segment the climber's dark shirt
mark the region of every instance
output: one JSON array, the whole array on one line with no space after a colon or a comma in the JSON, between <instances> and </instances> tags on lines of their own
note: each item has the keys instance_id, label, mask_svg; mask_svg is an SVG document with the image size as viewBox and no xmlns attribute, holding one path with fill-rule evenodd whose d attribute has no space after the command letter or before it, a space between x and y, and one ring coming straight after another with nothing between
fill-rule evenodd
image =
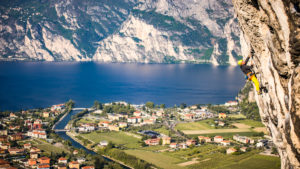
<instances>
[{"instance_id":1,"label":"climber's dark shirt","mask_svg":"<svg viewBox=\"0 0 300 169\"><path fill-rule=\"evenodd\" d=\"M246 61L245 59L245 64L241 65L240 67L244 74L246 75L250 72L252 72L252 66L248 66L247 64L249 60L250 57L247 57Z\"/></svg>"}]
</instances>

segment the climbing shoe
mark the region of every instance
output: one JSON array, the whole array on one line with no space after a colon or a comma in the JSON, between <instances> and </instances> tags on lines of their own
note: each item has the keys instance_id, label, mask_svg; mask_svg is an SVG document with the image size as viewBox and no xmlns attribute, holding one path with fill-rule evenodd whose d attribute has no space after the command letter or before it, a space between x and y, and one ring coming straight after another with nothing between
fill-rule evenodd
<instances>
[{"instance_id":1,"label":"climbing shoe","mask_svg":"<svg viewBox=\"0 0 300 169\"><path fill-rule=\"evenodd\" d=\"M268 89L266 87L262 86L261 89L264 93L268 93Z\"/></svg>"}]
</instances>

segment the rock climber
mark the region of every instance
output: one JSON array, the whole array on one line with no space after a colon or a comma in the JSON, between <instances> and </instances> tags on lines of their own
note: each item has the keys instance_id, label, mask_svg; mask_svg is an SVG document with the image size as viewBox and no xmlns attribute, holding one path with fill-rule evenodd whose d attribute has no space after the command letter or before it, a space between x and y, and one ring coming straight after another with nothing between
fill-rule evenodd
<instances>
[{"instance_id":1,"label":"rock climber","mask_svg":"<svg viewBox=\"0 0 300 169\"><path fill-rule=\"evenodd\" d=\"M249 66L247 64L250 58L250 56L252 57L253 53L252 52L250 53L252 54L247 57L245 61L244 60L240 60L239 59L238 64L245 75L246 75L245 78L250 81L250 80L254 83L256 90L259 96L261 93L260 86L258 81L256 77L254 72L252 71L253 67L253 65Z\"/></svg>"}]
</instances>

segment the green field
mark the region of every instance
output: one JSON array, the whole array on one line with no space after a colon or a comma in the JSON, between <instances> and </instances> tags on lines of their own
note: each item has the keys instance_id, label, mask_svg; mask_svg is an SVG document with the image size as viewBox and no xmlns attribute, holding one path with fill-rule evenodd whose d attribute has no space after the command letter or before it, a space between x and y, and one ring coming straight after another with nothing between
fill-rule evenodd
<instances>
[{"instance_id":1,"label":"green field","mask_svg":"<svg viewBox=\"0 0 300 169\"><path fill-rule=\"evenodd\" d=\"M261 121L257 121L246 119L244 120L239 120L238 122L245 124L252 127L265 127L262 123Z\"/></svg>"},{"instance_id":2,"label":"green field","mask_svg":"<svg viewBox=\"0 0 300 169\"><path fill-rule=\"evenodd\" d=\"M244 119L247 117L245 115L241 114L229 114L228 116L232 118L240 119Z\"/></svg>"},{"instance_id":3,"label":"green field","mask_svg":"<svg viewBox=\"0 0 300 169\"><path fill-rule=\"evenodd\" d=\"M207 154L203 154L199 160L200 162L196 164L188 166L188 168L193 169L208 169L206 168L213 169L265 169L279 169L280 167L280 159L277 157L273 157L258 155L259 150L251 150L253 151L249 152L239 155L228 155L218 152Z\"/></svg>"},{"instance_id":4,"label":"green field","mask_svg":"<svg viewBox=\"0 0 300 169\"><path fill-rule=\"evenodd\" d=\"M139 150L125 150L126 153L132 155L136 156L136 157L144 160L157 166L161 168L170 169L183 168L175 164L185 161L180 159L164 154L166 153L157 153L149 151Z\"/></svg>"},{"instance_id":5,"label":"green field","mask_svg":"<svg viewBox=\"0 0 300 169\"><path fill-rule=\"evenodd\" d=\"M195 122L185 123L180 123L176 125L175 129L180 130L199 130L214 129L214 127L209 124L214 124L214 121L212 120L204 120L202 121Z\"/></svg>"},{"instance_id":6,"label":"green field","mask_svg":"<svg viewBox=\"0 0 300 169\"><path fill-rule=\"evenodd\" d=\"M154 129L154 131L167 135L169 135L169 130L167 130L163 125L163 127L156 129Z\"/></svg>"},{"instance_id":7,"label":"green field","mask_svg":"<svg viewBox=\"0 0 300 169\"><path fill-rule=\"evenodd\" d=\"M49 143L42 141L38 140L34 140L32 143L32 145L40 149L41 150L50 154L51 152L54 153L62 153L63 151L66 152L70 152L66 149L61 147L57 147Z\"/></svg>"},{"instance_id":8,"label":"green field","mask_svg":"<svg viewBox=\"0 0 300 169\"><path fill-rule=\"evenodd\" d=\"M228 166L223 169L242 169L240 168L247 169L280 169L280 161L278 157L265 156L261 155L254 155L254 156L242 161L239 163Z\"/></svg>"},{"instance_id":9,"label":"green field","mask_svg":"<svg viewBox=\"0 0 300 169\"><path fill-rule=\"evenodd\" d=\"M93 133L85 134L81 134L79 135L96 143L98 143L104 140L113 142L114 144L123 145L127 147L128 148L138 148L140 147L140 143L137 142L141 140L133 136L130 136L126 134L123 132L109 132L105 133L91 132Z\"/></svg>"},{"instance_id":10,"label":"green field","mask_svg":"<svg viewBox=\"0 0 300 169\"><path fill-rule=\"evenodd\" d=\"M234 135L239 134L237 135L252 137L256 134L257 134L257 132L253 132L249 131L250 132L241 132L225 133L216 133L202 134L188 135L191 137L198 137L200 135L209 137L213 137L217 135L222 136L226 139L228 138L232 138L233 136Z\"/></svg>"},{"instance_id":11,"label":"green field","mask_svg":"<svg viewBox=\"0 0 300 169\"><path fill-rule=\"evenodd\" d=\"M200 169L235 169L280 169L280 159L277 157L259 155L260 150L253 150L249 152L238 155L228 155L220 152L224 147L211 144L199 146L192 149L185 149L177 151L171 152L154 152L149 149L145 149L125 150L126 153L137 157L155 165L160 168L171 169L181 168ZM184 166L179 166L180 163L192 161L193 158L197 158L197 162L198 163ZM151 148L157 147L157 149L164 147L160 146L154 146Z\"/></svg>"}]
</instances>

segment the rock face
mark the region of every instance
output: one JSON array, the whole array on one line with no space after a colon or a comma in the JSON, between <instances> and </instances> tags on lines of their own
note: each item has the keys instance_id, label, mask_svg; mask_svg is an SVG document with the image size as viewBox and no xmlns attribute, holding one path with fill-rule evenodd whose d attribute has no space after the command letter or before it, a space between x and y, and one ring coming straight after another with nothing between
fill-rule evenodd
<instances>
[{"instance_id":1,"label":"rock face","mask_svg":"<svg viewBox=\"0 0 300 169\"><path fill-rule=\"evenodd\" d=\"M300 21L299 14L300 10L299 1L295 0L233 0L234 5L241 29L241 43L243 56L249 55L252 48L255 53L251 60L260 83L268 89L268 92L265 92L261 95L256 95L256 100L260 110L260 114L263 122L268 128L281 156L281 167L285 169L293 169L300 168L300 77L300 68L299 64L300 60Z\"/></svg>"},{"instance_id":2,"label":"rock face","mask_svg":"<svg viewBox=\"0 0 300 169\"><path fill-rule=\"evenodd\" d=\"M97 1L93 0L38 0L19 1L15 0L1 0L0 5L0 60L33 60L56 61L72 60L77 61L87 61L94 60L104 62L178 63L182 62L224 64L235 65L237 59L241 58L239 38L239 28L234 14L231 0L134 0Z\"/></svg>"}]
</instances>

